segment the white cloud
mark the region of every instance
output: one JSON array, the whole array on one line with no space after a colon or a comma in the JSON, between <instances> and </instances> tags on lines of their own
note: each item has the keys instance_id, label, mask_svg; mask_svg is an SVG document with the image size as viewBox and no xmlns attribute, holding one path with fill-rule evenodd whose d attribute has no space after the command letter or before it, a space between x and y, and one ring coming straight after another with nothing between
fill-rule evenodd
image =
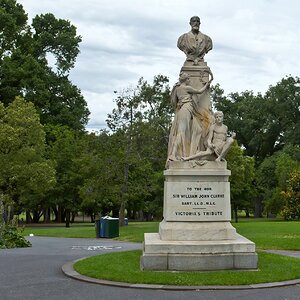
<instances>
[{"instance_id":1,"label":"white cloud","mask_svg":"<svg viewBox=\"0 0 300 300\"><path fill-rule=\"evenodd\" d=\"M215 83L219 83L226 93L249 90L256 92L265 92L270 84L275 84L286 75L299 76L300 64L299 60L300 46L300 5L297 0L282 1L278 0L230 0L226 1L220 0L201 1L197 0L182 1L176 0L124 0L120 1L102 0L45 0L41 1L31 0L21 0L20 2L31 19L36 14L52 12L57 18L69 19L76 27L83 40L80 46L81 51L74 69L71 73L71 79L82 90L91 112L89 128L101 128L105 123L106 115L113 109L114 90L120 91L131 85L135 85L140 77L151 81L154 75L161 74L168 76L172 85L176 80L184 59L184 54L176 48L177 38L183 33L189 31L189 18L194 15L199 15L201 19L201 30L213 39L214 49L206 55L206 61L214 73Z\"/></svg>"}]
</instances>

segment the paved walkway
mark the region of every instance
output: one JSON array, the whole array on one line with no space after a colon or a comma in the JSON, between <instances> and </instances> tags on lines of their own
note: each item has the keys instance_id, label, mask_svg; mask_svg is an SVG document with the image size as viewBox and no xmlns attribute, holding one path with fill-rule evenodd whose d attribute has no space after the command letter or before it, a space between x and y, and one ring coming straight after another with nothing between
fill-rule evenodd
<instances>
[{"instance_id":1,"label":"paved walkway","mask_svg":"<svg viewBox=\"0 0 300 300\"><path fill-rule=\"evenodd\" d=\"M66 263L82 257L108 252L141 249L141 244L135 243L120 242L106 239L81 239L61 238L39 237L30 237L33 247L16 249L0 250L0 299L6 300L13 299L106 299L132 299L137 300L141 299L145 300L156 299L163 300L174 299L178 300L187 299L191 300L198 299L250 300L254 299L275 300L298 300L300 293L300 285L287 286L283 287L241 290L209 290L187 291L173 291L125 288L100 285L83 282L66 277L61 270L62 265ZM290 254L300 258L300 253L296 252L286 251Z\"/></svg>"}]
</instances>

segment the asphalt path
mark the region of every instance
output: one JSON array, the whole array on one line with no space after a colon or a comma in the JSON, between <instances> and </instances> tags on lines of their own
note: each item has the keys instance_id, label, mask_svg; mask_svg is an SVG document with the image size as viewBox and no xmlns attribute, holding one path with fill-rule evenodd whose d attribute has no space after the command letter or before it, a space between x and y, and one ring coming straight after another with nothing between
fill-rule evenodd
<instances>
[{"instance_id":1,"label":"asphalt path","mask_svg":"<svg viewBox=\"0 0 300 300\"><path fill-rule=\"evenodd\" d=\"M174 299L178 300L187 299L191 300L196 299L241 300L250 299L257 300L261 299L268 300L300 300L300 285L287 286L283 287L241 290L210 290L188 291L174 291L122 288L88 283L75 280L64 275L61 268L65 263L80 258L109 252L141 249L141 244L124 242L106 239L87 239L65 238L37 237L28 237L33 246L30 248L24 248L0 250L0 300L20 299L24 300L31 299L100 299L116 300L131 299L137 300L140 299L144 300L157 299L161 300ZM298 252L292 253L296 258L300 256ZM289 251L281 254L292 254Z\"/></svg>"}]
</instances>

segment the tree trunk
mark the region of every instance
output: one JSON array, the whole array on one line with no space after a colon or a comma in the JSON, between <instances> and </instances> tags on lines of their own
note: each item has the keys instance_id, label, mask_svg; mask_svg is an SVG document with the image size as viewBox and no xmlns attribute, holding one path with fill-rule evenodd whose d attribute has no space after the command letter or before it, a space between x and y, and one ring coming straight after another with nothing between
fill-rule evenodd
<instances>
[{"instance_id":1,"label":"tree trunk","mask_svg":"<svg viewBox=\"0 0 300 300\"><path fill-rule=\"evenodd\" d=\"M66 228L69 228L70 226L70 211L68 210L65 211L66 217L65 216L66 223L65 221Z\"/></svg>"},{"instance_id":2,"label":"tree trunk","mask_svg":"<svg viewBox=\"0 0 300 300\"><path fill-rule=\"evenodd\" d=\"M45 208L43 211L44 219L44 223L50 223L50 215L51 211L50 213L50 208Z\"/></svg>"},{"instance_id":3,"label":"tree trunk","mask_svg":"<svg viewBox=\"0 0 300 300\"><path fill-rule=\"evenodd\" d=\"M262 201L261 197L257 197L255 200L255 209L254 218L261 218L262 216Z\"/></svg>"},{"instance_id":4,"label":"tree trunk","mask_svg":"<svg viewBox=\"0 0 300 300\"><path fill-rule=\"evenodd\" d=\"M33 215L32 219L33 223L38 223L42 215L42 211L40 210L35 209L34 211L33 209Z\"/></svg>"},{"instance_id":5,"label":"tree trunk","mask_svg":"<svg viewBox=\"0 0 300 300\"><path fill-rule=\"evenodd\" d=\"M238 209L237 205L233 205L234 212L235 222L236 223L238 223Z\"/></svg>"},{"instance_id":6,"label":"tree trunk","mask_svg":"<svg viewBox=\"0 0 300 300\"><path fill-rule=\"evenodd\" d=\"M71 214L71 223L74 223L75 221L76 214L77 213L73 212Z\"/></svg>"},{"instance_id":7,"label":"tree trunk","mask_svg":"<svg viewBox=\"0 0 300 300\"><path fill-rule=\"evenodd\" d=\"M94 213L91 213L90 215L91 219L91 223L95 223L95 217Z\"/></svg>"},{"instance_id":8,"label":"tree trunk","mask_svg":"<svg viewBox=\"0 0 300 300\"><path fill-rule=\"evenodd\" d=\"M29 210L26 210L26 224L32 223L32 219L31 214Z\"/></svg>"},{"instance_id":9,"label":"tree trunk","mask_svg":"<svg viewBox=\"0 0 300 300\"><path fill-rule=\"evenodd\" d=\"M58 205L57 216L56 222L61 223L62 223L62 209L61 205Z\"/></svg>"},{"instance_id":10,"label":"tree trunk","mask_svg":"<svg viewBox=\"0 0 300 300\"><path fill-rule=\"evenodd\" d=\"M5 212L4 205L4 196L2 190L0 193L0 224L3 224L5 222L4 217Z\"/></svg>"},{"instance_id":11,"label":"tree trunk","mask_svg":"<svg viewBox=\"0 0 300 300\"><path fill-rule=\"evenodd\" d=\"M121 191L121 201L119 213L119 226L123 226L125 225L124 221L125 217L126 197L126 195L128 188L128 181L129 165L127 162L124 167L124 182Z\"/></svg>"},{"instance_id":12,"label":"tree trunk","mask_svg":"<svg viewBox=\"0 0 300 300\"><path fill-rule=\"evenodd\" d=\"M58 210L56 206L54 206L53 205L52 210L54 214L54 222L57 222L58 218Z\"/></svg>"},{"instance_id":13,"label":"tree trunk","mask_svg":"<svg viewBox=\"0 0 300 300\"><path fill-rule=\"evenodd\" d=\"M121 189L121 201L119 213L119 226L124 226L125 224L125 216L126 198L126 194L128 191L128 185L129 165L129 158L131 151L132 137L132 133L133 113L133 108L131 104L130 109L130 123L127 148L125 159L124 174L124 181L123 185Z\"/></svg>"}]
</instances>

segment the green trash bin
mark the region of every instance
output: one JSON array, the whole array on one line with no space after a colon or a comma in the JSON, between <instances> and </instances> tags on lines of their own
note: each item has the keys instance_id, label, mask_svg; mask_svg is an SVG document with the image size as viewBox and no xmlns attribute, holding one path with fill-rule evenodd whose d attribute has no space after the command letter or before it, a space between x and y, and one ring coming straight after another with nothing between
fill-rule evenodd
<instances>
[{"instance_id":1,"label":"green trash bin","mask_svg":"<svg viewBox=\"0 0 300 300\"><path fill-rule=\"evenodd\" d=\"M104 217L100 220L101 225L100 226L101 228L100 233L100 237L108 238L112 238L120 236L119 235L119 220L118 218Z\"/></svg>"}]
</instances>

